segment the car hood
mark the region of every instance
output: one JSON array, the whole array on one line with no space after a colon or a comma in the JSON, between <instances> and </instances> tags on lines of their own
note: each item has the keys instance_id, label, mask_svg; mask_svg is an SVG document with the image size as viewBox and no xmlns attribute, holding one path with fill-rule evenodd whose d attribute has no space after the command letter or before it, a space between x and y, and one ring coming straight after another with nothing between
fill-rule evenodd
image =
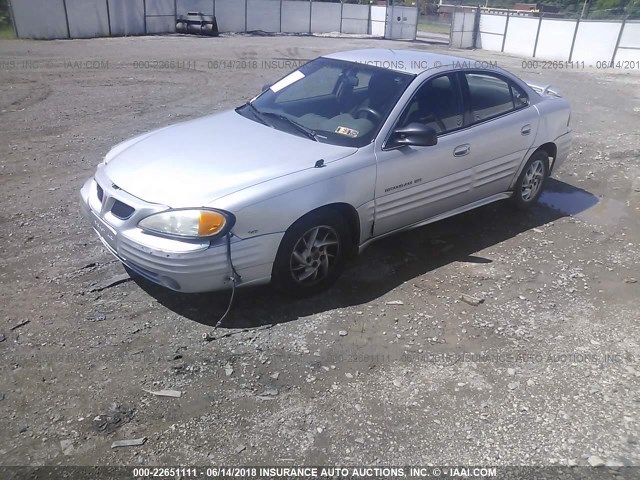
<instances>
[{"instance_id":1,"label":"car hood","mask_svg":"<svg viewBox=\"0 0 640 480\"><path fill-rule=\"evenodd\" d=\"M312 167L321 159L328 163L352 154L358 149L316 142L301 136L277 130L246 118L234 111L228 111L171 126L144 134L117 145L106 155L103 174L114 184L123 190L147 202L162 204L175 208L206 205L221 197L260 183Z\"/></svg>"}]
</instances>

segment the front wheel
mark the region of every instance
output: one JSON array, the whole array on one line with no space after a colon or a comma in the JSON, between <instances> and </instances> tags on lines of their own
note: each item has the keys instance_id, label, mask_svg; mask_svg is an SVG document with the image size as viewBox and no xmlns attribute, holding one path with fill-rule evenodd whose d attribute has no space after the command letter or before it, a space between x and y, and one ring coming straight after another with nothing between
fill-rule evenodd
<instances>
[{"instance_id":1,"label":"front wheel","mask_svg":"<svg viewBox=\"0 0 640 480\"><path fill-rule=\"evenodd\" d=\"M534 153L526 164L517 181L514 189L512 198L515 205L521 209L526 209L536 202L542 191L544 183L548 175L548 157L546 153L542 151L538 151Z\"/></svg>"},{"instance_id":2,"label":"front wheel","mask_svg":"<svg viewBox=\"0 0 640 480\"><path fill-rule=\"evenodd\" d=\"M274 263L273 274L274 286L290 296L301 297L315 294L328 288L335 282L344 269L351 240L348 227L344 219L339 213L328 210L324 210L309 215L299 220L290 227L283 238Z\"/></svg>"}]
</instances>

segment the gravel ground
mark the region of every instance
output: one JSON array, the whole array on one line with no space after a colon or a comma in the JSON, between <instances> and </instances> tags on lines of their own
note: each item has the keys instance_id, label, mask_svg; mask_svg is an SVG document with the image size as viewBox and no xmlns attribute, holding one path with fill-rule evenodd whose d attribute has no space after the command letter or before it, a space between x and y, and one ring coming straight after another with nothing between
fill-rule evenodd
<instances>
[{"instance_id":1,"label":"gravel ground","mask_svg":"<svg viewBox=\"0 0 640 480\"><path fill-rule=\"evenodd\" d=\"M477 59L494 61L524 78L558 86L573 104L574 151L550 183L539 205L527 213L515 213L507 205L496 204L373 244L352 264L337 285L324 296L298 301L282 298L266 287L241 291L222 332L230 335L206 343L202 338L226 308L229 292L183 296L140 281L122 280L123 267L108 254L78 212L78 189L113 144L137 133L238 105L291 68L283 59L308 59L331 51L376 46L444 51L428 44L351 38L233 36L216 38L156 37L52 41L0 41L0 179L3 193L0 220L0 465L272 464L347 464L640 465L639 308L640 278L640 74L599 70L523 70L521 58L479 51L462 53ZM146 437L143 446L111 449L112 441ZM159 397L147 392L165 389L180 390L181 398Z\"/></svg>"}]
</instances>

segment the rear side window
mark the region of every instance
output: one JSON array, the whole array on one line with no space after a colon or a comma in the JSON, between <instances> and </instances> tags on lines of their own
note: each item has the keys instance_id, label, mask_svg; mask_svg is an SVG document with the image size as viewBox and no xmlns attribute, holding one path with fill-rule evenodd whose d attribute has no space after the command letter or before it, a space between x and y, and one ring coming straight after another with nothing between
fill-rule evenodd
<instances>
[{"instance_id":1,"label":"rear side window","mask_svg":"<svg viewBox=\"0 0 640 480\"><path fill-rule=\"evenodd\" d=\"M480 122L512 111L526 106L530 103L527 95L520 88L508 81L500 77L484 73L466 73L465 76L469 88L471 108L473 119L473 123Z\"/></svg>"},{"instance_id":2,"label":"rear side window","mask_svg":"<svg viewBox=\"0 0 640 480\"><path fill-rule=\"evenodd\" d=\"M522 108L529 105L529 99L525 92L514 84L512 84L511 87L514 101L514 105L516 109Z\"/></svg>"}]
</instances>

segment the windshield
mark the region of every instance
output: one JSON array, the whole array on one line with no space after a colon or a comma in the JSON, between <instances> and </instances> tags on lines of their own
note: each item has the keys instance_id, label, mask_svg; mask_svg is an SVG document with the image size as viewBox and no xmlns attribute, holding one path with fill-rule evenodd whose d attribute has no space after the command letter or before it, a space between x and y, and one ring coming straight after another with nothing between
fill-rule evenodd
<instances>
[{"instance_id":1,"label":"windshield","mask_svg":"<svg viewBox=\"0 0 640 480\"><path fill-rule=\"evenodd\" d=\"M415 76L368 65L324 58L318 58L296 70L274 84L251 102L237 109L239 113L253 120L290 133L307 137L312 140L344 146L361 147L371 142L400 96Z\"/></svg>"}]
</instances>

